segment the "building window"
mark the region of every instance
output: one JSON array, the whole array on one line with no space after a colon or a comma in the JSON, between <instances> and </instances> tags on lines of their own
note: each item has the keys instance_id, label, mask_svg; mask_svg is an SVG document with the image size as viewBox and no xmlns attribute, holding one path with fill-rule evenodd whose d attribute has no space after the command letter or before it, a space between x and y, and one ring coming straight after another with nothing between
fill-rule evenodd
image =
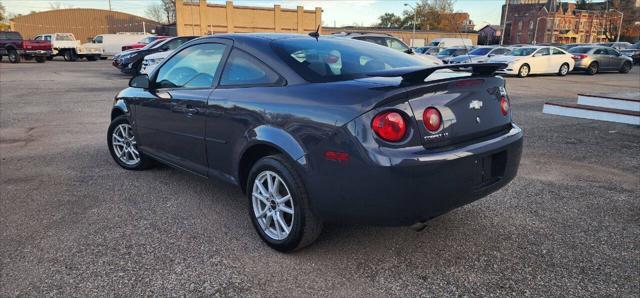
<instances>
[{"instance_id":1,"label":"building window","mask_svg":"<svg viewBox=\"0 0 640 298\"><path fill-rule=\"evenodd\" d=\"M529 30L533 30L534 28L534 22L532 19L529 23Z\"/></svg>"},{"instance_id":2,"label":"building window","mask_svg":"<svg viewBox=\"0 0 640 298\"><path fill-rule=\"evenodd\" d=\"M518 23L517 27L519 32L520 30L521 32L523 25L523 23L521 19Z\"/></svg>"}]
</instances>

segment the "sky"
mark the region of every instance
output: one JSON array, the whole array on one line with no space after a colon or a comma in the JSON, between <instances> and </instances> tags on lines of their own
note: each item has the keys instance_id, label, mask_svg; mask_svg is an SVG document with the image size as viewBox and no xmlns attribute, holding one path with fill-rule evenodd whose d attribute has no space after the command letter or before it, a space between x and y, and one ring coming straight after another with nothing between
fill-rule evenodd
<instances>
[{"instance_id":1,"label":"sky","mask_svg":"<svg viewBox=\"0 0 640 298\"><path fill-rule=\"evenodd\" d=\"M405 1L399 0L278 0L274 1L256 0L234 0L234 5L259 6L272 6L279 3L283 8L294 8L298 5L302 5L307 9L312 9L316 7L323 7L322 19L326 26L343 26L352 25L369 26L375 24L379 16L387 12L401 15L406 8L404 3L415 4L417 0L409 0ZM34 11L50 10L53 2L63 7L108 9L110 0L0 0L5 6L8 12L25 14ZM501 5L506 1L502 0L457 0L454 7L456 11L468 12L478 29L488 24L499 24ZM159 4L160 0L111 0L112 9L137 15L144 16L146 7L154 2ZM224 4L226 1L207 0L208 3Z\"/></svg>"}]
</instances>

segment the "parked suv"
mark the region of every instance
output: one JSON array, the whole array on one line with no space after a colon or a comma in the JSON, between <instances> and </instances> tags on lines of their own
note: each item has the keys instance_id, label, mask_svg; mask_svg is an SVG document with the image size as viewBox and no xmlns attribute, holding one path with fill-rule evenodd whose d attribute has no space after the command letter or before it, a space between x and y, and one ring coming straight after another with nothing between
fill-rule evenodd
<instances>
[{"instance_id":1,"label":"parked suv","mask_svg":"<svg viewBox=\"0 0 640 298\"><path fill-rule=\"evenodd\" d=\"M31 40L23 40L22 36L18 32L10 31L0 32L0 61L3 56L8 56L9 61L12 63L19 63L22 58L28 60L35 59L38 63L42 63L46 61L46 57L50 56L52 52L52 46L50 42L42 40L37 41Z\"/></svg>"}]
</instances>

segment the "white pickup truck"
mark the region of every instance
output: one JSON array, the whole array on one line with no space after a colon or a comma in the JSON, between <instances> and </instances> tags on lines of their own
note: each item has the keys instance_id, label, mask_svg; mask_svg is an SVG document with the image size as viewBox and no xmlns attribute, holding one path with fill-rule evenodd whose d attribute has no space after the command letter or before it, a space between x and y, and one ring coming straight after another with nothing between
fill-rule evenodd
<instances>
[{"instance_id":1,"label":"white pickup truck","mask_svg":"<svg viewBox=\"0 0 640 298\"><path fill-rule=\"evenodd\" d=\"M65 61L75 61L80 58L80 59L85 58L90 61L95 61L101 58L102 52L100 48L87 47L81 44L81 41L77 40L72 33L51 33L49 34L42 34L35 37L35 40L43 40L50 41L52 45L52 55L47 58L50 60L57 56L63 56Z\"/></svg>"}]
</instances>

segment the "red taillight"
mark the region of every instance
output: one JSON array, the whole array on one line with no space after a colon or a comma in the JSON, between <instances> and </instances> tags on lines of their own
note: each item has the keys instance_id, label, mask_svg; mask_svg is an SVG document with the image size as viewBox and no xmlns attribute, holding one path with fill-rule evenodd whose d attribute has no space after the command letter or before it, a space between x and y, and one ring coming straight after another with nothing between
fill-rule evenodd
<instances>
[{"instance_id":1,"label":"red taillight","mask_svg":"<svg viewBox=\"0 0 640 298\"><path fill-rule=\"evenodd\" d=\"M434 132L439 130L441 126L442 122L442 118L440 113L436 108L430 107L426 109L425 109L423 113L423 121L425 126L429 131Z\"/></svg>"},{"instance_id":2,"label":"red taillight","mask_svg":"<svg viewBox=\"0 0 640 298\"><path fill-rule=\"evenodd\" d=\"M580 60L585 59L589 56L588 55L583 54L579 55L575 55L571 57L575 60Z\"/></svg>"},{"instance_id":3,"label":"red taillight","mask_svg":"<svg viewBox=\"0 0 640 298\"><path fill-rule=\"evenodd\" d=\"M373 119L372 124L372 128L375 133L381 138L386 141L395 142L399 141L405 136L406 130L406 124L404 118L397 112L384 112L379 114Z\"/></svg>"},{"instance_id":4,"label":"red taillight","mask_svg":"<svg viewBox=\"0 0 640 298\"><path fill-rule=\"evenodd\" d=\"M505 98L507 97L502 96L500 100L500 106L501 112L505 117L509 112L510 106L509 101Z\"/></svg>"}]
</instances>

